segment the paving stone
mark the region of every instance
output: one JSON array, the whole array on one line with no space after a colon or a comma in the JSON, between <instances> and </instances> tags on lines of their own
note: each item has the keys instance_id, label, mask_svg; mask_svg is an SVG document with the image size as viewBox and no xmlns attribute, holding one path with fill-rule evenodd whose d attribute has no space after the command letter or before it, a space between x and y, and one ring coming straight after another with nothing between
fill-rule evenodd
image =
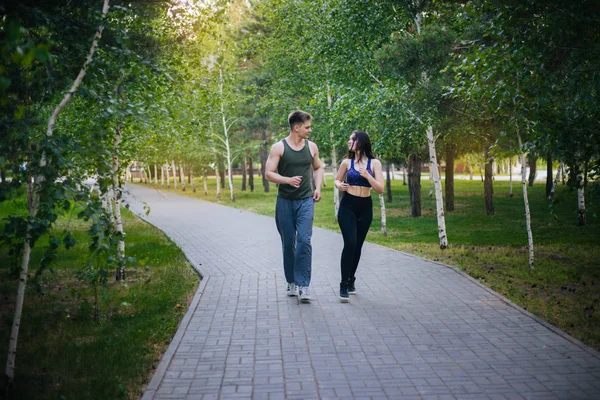
<instances>
[{"instance_id":1,"label":"paving stone","mask_svg":"<svg viewBox=\"0 0 600 400\"><path fill-rule=\"evenodd\" d=\"M356 282L358 294L346 304L339 303L339 259L343 245L340 233L314 228L312 289L314 298L310 304L300 304L297 298L286 296L280 244L273 217L259 215L137 185L127 185L126 198L131 210L144 216L143 202L147 203L151 211L145 219L162 230L180 247L203 278L199 290L142 398L149 399L345 399L600 399L600 355L559 330L541 321L452 267L365 242Z\"/></svg>"}]
</instances>

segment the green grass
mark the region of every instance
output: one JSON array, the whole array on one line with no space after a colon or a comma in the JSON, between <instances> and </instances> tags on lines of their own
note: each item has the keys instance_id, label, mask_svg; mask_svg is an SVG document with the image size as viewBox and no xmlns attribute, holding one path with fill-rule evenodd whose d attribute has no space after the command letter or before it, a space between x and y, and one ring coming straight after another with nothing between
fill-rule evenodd
<instances>
[{"instance_id":1,"label":"green grass","mask_svg":"<svg viewBox=\"0 0 600 400\"><path fill-rule=\"evenodd\" d=\"M529 270L524 206L520 181L513 184L514 197L509 197L509 181L494 181L495 216L486 216L482 182L477 178L473 181L456 180L455 185L455 211L446 214L446 224L450 247L443 251L439 249L435 200L428 197L429 181L423 181L422 196L422 217L411 218L407 185L403 186L401 181L393 181L392 190L393 202L386 202L387 237L381 233L379 201L374 195L375 217L367 241L455 266L535 315L562 329L590 346L600 350L600 221L590 211L586 226L576 226L577 212L577 193L560 184L555 197L560 200L554 207L554 215L550 212L549 203L545 198L545 184L538 182L532 187L528 187L535 254L535 269ZM184 193L180 186L168 190L180 193L265 215L274 216L276 188L272 183L270 193L264 193L260 178L255 180L255 192L242 192L240 179L235 180L235 202L230 202L228 186L222 190L220 200L215 197L216 180L209 178L209 194L205 196L201 181L196 181L198 191L193 193L188 185ZM328 176L328 186L322 190L323 200L316 205L314 225L339 232L334 216L332 181Z\"/></svg>"},{"instance_id":2,"label":"green grass","mask_svg":"<svg viewBox=\"0 0 600 400\"><path fill-rule=\"evenodd\" d=\"M127 239L126 254L136 258L136 267L129 267L126 283L117 283L109 277L109 285L99 291L100 318L94 319L95 290L76 276L89 259L87 225L71 214L58 220L53 231L61 233L67 227L74 231L78 244L70 250L62 250L53 268L54 272L46 271L39 282L43 293L37 293L31 281L27 288L17 350L15 385L9 393L8 399L100 399L139 398L175 331L199 283L199 279L177 246L161 232L124 210L123 214ZM18 278L15 272L17 260L7 255L6 249L0 249L0 342L4 350L0 352L0 363L4 369L13 315ZM0 218L11 212L24 210L25 200L19 199L0 203ZM34 249L31 266L35 266L48 239L42 237Z\"/></svg>"}]
</instances>

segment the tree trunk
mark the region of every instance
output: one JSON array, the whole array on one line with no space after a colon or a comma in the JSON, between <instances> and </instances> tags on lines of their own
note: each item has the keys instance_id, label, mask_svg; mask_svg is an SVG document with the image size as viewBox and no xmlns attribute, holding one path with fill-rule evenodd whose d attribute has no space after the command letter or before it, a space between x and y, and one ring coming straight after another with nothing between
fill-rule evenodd
<instances>
[{"instance_id":1,"label":"tree trunk","mask_svg":"<svg viewBox=\"0 0 600 400\"><path fill-rule=\"evenodd\" d=\"M158 164L154 163L154 184L157 185L158 185L158 172L157 165Z\"/></svg>"},{"instance_id":2,"label":"tree trunk","mask_svg":"<svg viewBox=\"0 0 600 400\"><path fill-rule=\"evenodd\" d=\"M381 218L381 229L383 236L387 236L386 210L384 198L383 194L381 194L377 197L379 197L380 208Z\"/></svg>"},{"instance_id":3,"label":"tree trunk","mask_svg":"<svg viewBox=\"0 0 600 400\"><path fill-rule=\"evenodd\" d=\"M182 187L182 191L186 191L185 178L184 168L182 164L179 165L179 170L180 182Z\"/></svg>"},{"instance_id":4,"label":"tree trunk","mask_svg":"<svg viewBox=\"0 0 600 400\"><path fill-rule=\"evenodd\" d=\"M473 169L471 165L468 165L468 170L471 182L473 179Z\"/></svg>"},{"instance_id":5,"label":"tree trunk","mask_svg":"<svg viewBox=\"0 0 600 400\"><path fill-rule=\"evenodd\" d=\"M551 200L551 194L553 191L553 175L552 164L553 160L552 158L552 154L549 150L546 157L547 167L546 189L546 197Z\"/></svg>"},{"instance_id":6,"label":"tree trunk","mask_svg":"<svg viewBox=\"0 0 600 400\"><path fill-rule=\"evenodd\" d=\"M203 178L203 184L204 194L207 195L208 195L207 180L207 175L208 174L204 173Z\"/></svg>"},{"instance_id":7,"label":"tree trunk","mask_svg":"<svg viewBox=\"0 0 600 400\"><path fill-rule=\"evenodd\" d=\"M433 130L432 126L428 126L427 131L427 135L430 157L430 164L435 191L436 205L440 248L441 250L448 248L448 242L445 224L445 217L443 205L442 189L441 180L439 172L436 152L435 141L433 134Z\"/></svg>"},{"instance_id":8,"label":"tree trunk","mask_svg":"<svg viewBox=\"0 0 600 400\"><path fill-rule=\"evenodd\" d=\"M408 162L408 171L409 193L411 204L411 217L417 217L421 216L421 161L417 154L412 153L409 157Z\"/></svg>"},{"instance_id":9,"label":"tree trunk","mask_svg":"<svg viewBox=\"0 0 600 400\"><path fill-rule=\"evenodd\" d=\"M5 168L1 168L0 171L0 179L1 183L6 183L6 173Z\"/></svg>"},{"instance_id":10,"label":"tree trunk","mask_svg":"<svg viewBox=\"0 0 600 400\"><path fill-rule=\"evenodd\" d=\"M585 191L584 178L583 173L580 171L577 175L577 184L578 206L578 215L577 226L584 226L586 223L586 213L585 204L584 189Z\"/></svg>"},{"instance_id":11,"label":"tree trunk","mask_svg":"<svg viewBox=\"0 0 600 400\"><path fill-rule=\"evenodd\" d=\"M553 180L551 189L550 193L548 197L548 200L552 200L553 199L557 183L558 183L560 174L560 170L562 163L563 162L560 162L558 168L555 179Z\"/></svg>"},{"instance_id":12,"label":"tree trunk","mask_svg":"<svg viewBox=\"0 0 600 400\"><path fill-rule=\"evenodd\" d=\"M197 189L196 188L196 187L193 174L193 167L190 167L189 177L189 181L192 187L193 192L195 193Z\"/></svg>"},{"instance_id":13,"label":"tree trunk","mask_svg":"<svg viewBox=\"0 0 600 400\"><path fill-rule=\"evenodd\" d=\"M223 69L220 65L219 72L219 88L220 100L221 121L223 126L224 142L223 140L226 150L227 175L230 193L230 201L235 202L234 188L233 184L232 161L231 147L229 137L229 129L225 112L224 99L224 86Z\"/></svg>"},{"instance_id":14,"label":"tree trunk","mask_svg":"<svg viewBox=\"0 0 600 400\"><path fill-rule=\"evenodd\" d=\"M565 185L565 169L564 162L561 161L559 167L559 168L561 175L561 180L563 185Z\"/></svg>"},{"instance_id":15,"label":"tree trunk","mask_svg":"<svg viewBox=\"0 0 600 400\"><path fill-rule=\"evenodd\" d=\"M526 226L528 237L529 259L529 267L532 271L534 267L534 254L533 239L531 225L531 221L529 204L528 200L526 168L526 162L525 153L521 152L521 175L523 192L523 196L525 208L526 222ZM515 122L517 136L518 140L519 148L522 149L522 143L519 126L517 122Z\"/></svg>"},{"instance_id":16,"label":"tree trunk","mask_svg":"<svg viewBox=\"0 0 600 400\"><path fill-rule=\"evenodd\" d=\"M221 185L222 181L221 176L221 172L218 166L218 162L215 166L215 170L216 174L215 173L216 179L216 197L219 198L220 198L221 192Z\"/></svg>"},{"instance_id":17,"label":"tree trunk","mask_svg":"<svg viewBox=\"0 0 600 400\"><path fill-rule=\"evenodd\" d=\"M249 169L248 183L250 188L250 192L254 192L254 173L253 175L254 169L253 164L253 160L252 156L249 156L248 159L248 171Z\"/></svg>"},{"instance_id":18,"label":"tree trunk","mask_svg":"<svg viewBox=\"0 0 600 400\"><path fill-rule=\"evenodd\" d=\"M28 224L24 243L20 274L14 316L9 344L8 355L5 372L6 378L8 385L12 385L14 378L14 374L16 355L16 351L25 293L28 270L30 260L31 250L30 244L31 238L32 225ZM28 206L30 218L34 217L37 206L34 202L37 195L35 192L37 186L32 177L28 181Z\"/></svg>"},{"instance_id":19,"label":"tree trunk","mask_svg":"<svg viewBox=\"0 0 600 400\"><path fill-rule=\"evenodd\" d=\"M455 161L454 157L455 155L453 146L448 146L446 153L446 162L445 183L446 181L445 190L445 197L446 213L455 210L454 199L454 175Z\"/></svg>"},{"instance_id":20,"label":"tree trunk","mask_svg":"<svg viewBox=\"0 0 600 400\"><path fill-rule=\"evenodd\" d=\"M226 170L225 165L223 162L222 158L219 157L219 170L218 168L220 180L218 180L220 188L223 189L225 188L225 181L226 183L225 172Z\"/></svg>"},{"instance_id":21,"label":"tree trunk","mask_svg":"<svg viewBox=\"0 0 600 400\"><path fill-rule=\"evenodd\" d=\"M534 183L536 175L536 169L537 155L532 151L529 158L530 163L529 168L530 166L529 179L529 186L532 187Z\"/></svg>"},{"instance_id":22,"label":"tree trunk","mask_svg":"<svg viewBox=\"0 0 600 400\"><path fill-rule=\"evenodd\" d=\"M173 182L173 183L175 190L177 187L177 171L174 160L172 160L171 164L172 164Z\"/></svg>"},{"instance_id":23,"label":"tree trunk","mask_svg":"<svg viewBox=\"0 0 600 400\"><path fill-rule=\"evenodd\" d=\"M242 180L241 191L246 191L247 189L247 177L246 164L246 160L245 157L242 161Z\"/></svg>"},{"instance_id":24,"label":"tree trunk","mask_svg":"<svg viewBox=\"0 0 600 400\"><path fill-rule=\"evenodd\" d=\"M403 174L403 186L407 185L406 176L406 166L403 162L402 168Z\"/></svg>"},{"instance_id":25,"label":"tree trunk","mask_svg":"<svg viewBox=\"0 0 600 400\"><path fill-rule=\"evenodd\" d=\"M493 179L492 181L493 168L492 164L494 159L489 158L485 165L485 174L484 189L486 212L487 215L494 215L493 196Z\"/></svg>"},{"instance_id":26,"label":"tree trunk","mask_svg":"<svg viewBox=\"0 0 600 400\"><path fill-rule=\"evenodd\" d=\"M386 162L386 184L387 200L388 202L392 202L391 180L390 171L390 163Z\"/></svg>"},{"instance_id":27,"label":"tree trunk","mask_svg":"<svg viewBox=\"0 0 600 400\"><path fill-rule=\"evenodd\" d=\"M263 143L261 149L261 170L260 168L262 180L264 193L269 193L270 188L269 186L269 182L266 178L265 173L265 167L269 152L268 149L268 145L266 132L266 128L262 128L262 139Z\"/></svg>"},{"instance_id":28,"label":"tree trunk","mask_svg":"<svg viewBox=\"0 0 600 400\"><path fill-rule=\"evenodd\" d=\"M114 205L114 227L118 237L117 256L118 265L116 271L115 278L117 281L121 280L125 280L126 276L125 271L125 248L123 224L120 210L120 206L122 197L122 190L119 178L120 163L119 152L120 146L122 139L122 128L120 125L115 131L113 150L113 183Z\"/></svg>"},{"instance_id":29,"label":"tree trunk","mask_svg":"<svg viewBox=\"0 0 600 400\"><path fill-rule=\"evenodd\" d=\"M170 188L170 178L169 167L168 162L166 162L164 167L165 171L166 177L167 188Z\"/></svg>"}]
</instances>

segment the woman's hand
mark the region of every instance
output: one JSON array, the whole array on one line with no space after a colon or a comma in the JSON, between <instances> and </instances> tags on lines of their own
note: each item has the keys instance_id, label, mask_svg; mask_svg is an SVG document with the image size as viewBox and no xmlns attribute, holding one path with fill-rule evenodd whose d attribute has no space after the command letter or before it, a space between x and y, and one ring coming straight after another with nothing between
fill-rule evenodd
<instances>
[{"instance_id":1,"label":"woman's hand","mask_svg":"<svg viewBox=\"0 0 600 400\"><path fill-rule=\"evenodd\" d=\"M349 185L345 182L341 182L336 180L336 185L338 189L338 190L343 191L347 191L349 187Z\"/></svg>"},{"instance_id":2,"label":"woman's hand","mask_svg":"<svg viewBox=\"0 0 600 400\"><path fill-rule=\"evenodd\" d=\"M361 176L366 179L369 180L369 177L372 177L366 169L367 168L359 167L358 171L360 175Z\"/></svg>"}]
</instances>

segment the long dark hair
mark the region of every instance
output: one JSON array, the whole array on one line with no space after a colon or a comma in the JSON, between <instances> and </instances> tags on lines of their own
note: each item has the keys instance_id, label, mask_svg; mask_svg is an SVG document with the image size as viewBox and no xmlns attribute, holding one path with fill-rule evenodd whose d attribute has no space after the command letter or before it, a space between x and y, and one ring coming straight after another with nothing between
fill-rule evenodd
<instances>
[{"instance_id":1,"label":"long dark hair","mask_svg":"<svg viewBox=\"0 0 600 400\"><path fill-rule=\"evenodd\" d=\"M365 155L370 159L375 158L372 152L372 148L370 140L368 134L360 130L356 130L351 133L354 135L354 139L357 144L356 148L359 154ZM348 154L348 159L351 159L355 157L355 152L349 149Z\"/></svg>"}]
</instances>

